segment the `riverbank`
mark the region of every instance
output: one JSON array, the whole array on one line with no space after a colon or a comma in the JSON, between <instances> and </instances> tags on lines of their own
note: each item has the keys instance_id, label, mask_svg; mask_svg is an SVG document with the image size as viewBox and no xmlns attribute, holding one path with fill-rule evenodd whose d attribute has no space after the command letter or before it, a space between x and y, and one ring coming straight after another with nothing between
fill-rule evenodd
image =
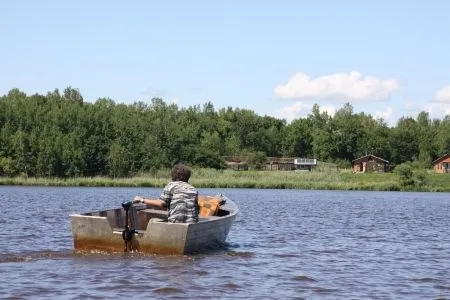
<instances>
[{"instance_id":1,"label":"riverbank","mask_svg":"<svg viewBox=\"0 0 450 300\"><path fill-rule=\"evenodd\" d=\"M380 191L410 191L433 192L450 192L450 174L443 174L427 173L426 181L419 185L402 186L397 175L392 173L378 173L354 174L349 170L345 170L330 172L305 172L273 171L244 171L201 169L194 169L190 183L199 188L248 188L271 189L306 189L329 190L357 190ZM163 187L170 179L170 170L161 170L151 174L143 174L130 178L115 178L101 177L60 179L62 178L25 178L21 177L11 178L0 177L0 185L52 186L78 186L101 187Z\"/></svg>"}]
</instances>

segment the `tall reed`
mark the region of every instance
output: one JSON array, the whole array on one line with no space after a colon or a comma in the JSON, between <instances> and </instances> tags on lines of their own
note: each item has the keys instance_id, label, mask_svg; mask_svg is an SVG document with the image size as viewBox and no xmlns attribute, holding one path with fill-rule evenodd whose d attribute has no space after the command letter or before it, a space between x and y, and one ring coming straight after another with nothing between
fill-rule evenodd
<instances>
[{"instance_id":1,"label":"tall reed","mask_svg":"<svg viewBox=\"0 0 450 300\"><path fill-rule=\"evenodd\" d=\"M222 170L193 168L190 183L199 188L244 188L273 189L308 189L349 190L390 191L417 191L440 192L450 192L450 174L440 174L428 173L426 185L405 187L400 184L397 176L393 173L377 173L355 174L348 170L325 172L265 171L258 171L252 170L246 171ZM34 185L57 186L126 187L163 187L170 179L170 169L165 169L147 173L141 173L131 178L113 178L101 177L60 179L62 178L25 178L21 177L11 178L0 177L0 185Z\"/></svg>"}]
</instances>

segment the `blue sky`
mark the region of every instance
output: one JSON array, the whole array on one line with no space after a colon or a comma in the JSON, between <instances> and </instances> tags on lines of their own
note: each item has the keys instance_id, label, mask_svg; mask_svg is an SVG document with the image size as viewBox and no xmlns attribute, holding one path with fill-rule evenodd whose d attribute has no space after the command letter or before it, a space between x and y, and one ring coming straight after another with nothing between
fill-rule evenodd
<instances>
[{"instance_id":1,"label":"blue sky","mask_svg":"<svg viewBox=\"0 0 450 300\"><path fill-rule=\"evenodd\" d=\"M400 116L416 116L421 111L428 111L431 117L442 119L450 110L450 1L352 1L348 0L334 1L286 1L235 1L168 0L164 1L123 1L107 0L87 1L12 0L0 2L0 95L6 94L12 88L19 88L28 94L41 93L68 86L79 88L86 101L94 101L100 97L109 97L118 103L149 102L152 97L162 97L167 103L176 102L181 108L211 101L216 109L227 107L251 109L260 115L268 115L289 120L309 114L314 103L332 114L347 102L351 103L355 111L382 117L393 126Z\"/></svg>"}]
</instances>

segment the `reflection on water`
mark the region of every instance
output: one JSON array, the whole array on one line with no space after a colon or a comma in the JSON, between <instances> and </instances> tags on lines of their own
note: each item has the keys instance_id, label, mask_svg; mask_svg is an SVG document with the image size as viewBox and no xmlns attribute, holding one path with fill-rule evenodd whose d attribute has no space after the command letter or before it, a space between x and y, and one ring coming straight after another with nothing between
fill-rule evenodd
<instances>
[{"instance_id":1,"label":"reflection on water","mask_svg":"<svg viewBox=\"0 0 450 300\"><path fill-rule=\"evenodd\" d=\"M224 190L200 190L203 193L223 192L238 204L240 212L231 230L226 248L211 253L189 256L170 256L133 253L100 253L78 254L73 252L69 219L68 214L115 207L137 194L159 195L160 189L19 187L0 187L0 224L2 231L0 242L0 298L56 298L60 299L109 298L251 298L278 299L282 298L331 299L450 299L450 197L448 193L412 193L234 189Z\"/></svg>"}]
</instances>

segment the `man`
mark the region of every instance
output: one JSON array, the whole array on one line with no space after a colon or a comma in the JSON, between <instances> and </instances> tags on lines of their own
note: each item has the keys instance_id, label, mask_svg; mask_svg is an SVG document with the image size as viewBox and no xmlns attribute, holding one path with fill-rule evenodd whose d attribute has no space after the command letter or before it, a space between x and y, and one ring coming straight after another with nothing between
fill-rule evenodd
<instances>
[{"instance_id":1,"label":"man","mask_svg":"<svg viewBox=\"0 0 450 300\"><path fill-rule=\"evenodd\" d=\"M193 186L188 183L191 175L190 169L185 164L178 164L173 167L171 177L172 175L172 181L167 184L159 198L160 199L151 199L140 196L136 196L133 201L135 203L141 203L159 207L167 207L169 212L168 218L168 222L179 223L197 223L199 210L198 203L198 191Z\"/></svg>"}]
</instances>

